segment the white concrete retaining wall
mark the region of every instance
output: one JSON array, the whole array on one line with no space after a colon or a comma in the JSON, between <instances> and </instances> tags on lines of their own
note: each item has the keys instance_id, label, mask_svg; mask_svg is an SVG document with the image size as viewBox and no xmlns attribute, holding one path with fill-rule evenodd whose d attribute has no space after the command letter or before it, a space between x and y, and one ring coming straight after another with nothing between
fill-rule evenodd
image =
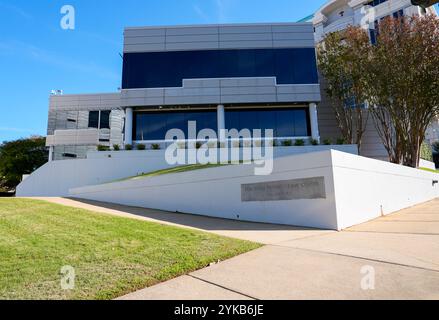
<instances>
[{"instance_id":1,"label":"white concrete retaining wall","mask_svg":"<svg viewBox=\"0 0 439 320\"><path fill-rule=\"evenodd\" d=\"M335 190L336 194L338 227L342 229L376 218L382 215L386 215L439 197L439 184L432 185L434 180L439 180L439 174L432 173L386 162L337 152L332 152L332 158Z\"/></svg>"},{"instance_id":2,"label":"white concrete retaining wall","mask_svg":"<svg viewBox=\"0 0 439 320\"><path fill-rule=\"evenodd\" d=\"M125 157L106 157L91 159L81 159L57 161L53 161L46 164L31 175L18 186L16 194L20 197L61 197L68 196L69 189L82 186L93 185L104 183L170 167L164 160L164 151L146 151L142 153L127 153Z\"/></svg>"},{"instance_id":3,"label":"white concrete retaining wall","mask_svg":"<svg viewBox=\"0 0 439 320\"><path fill-rule=\"evenodd\" d=\"M274 174L267 176L254 176L254 165L245 165L229 166L120 182L109 184L72 189L70 193L72 197L171 211L233 219L340 230L404 208L409 207L439 197L439 185L432 182L439 179L439 175L358 156L335 151L323 151L323 152L282 157L275 159ZM326 191L326 198L291 200L244 202L242 196L242 185L248 184L276 182L318 177L323 177Z\"/></svg>"},{"instance_id":4,"label":"white concrete retaining wall","mask_svg":"<svg viewBox=\"0 0 439 320\"><path fill-rule=\"evenodd\" d=\"M332 229L337 229L332 172L330 168L331 160L331 151L283 157L276 159L273 174L269 176L254 176L254 165L235 165L142 179L74 189L69 193L72 197L116 203L134 206L158 209L174 212L181 212L232 219L294 225L309 226ZM269 181L277 181L304 178L308 177L325 177L325 183L327 195L326 199L267 202L241 202L241 185Z\"/></svg>"},{"instance_id":5,"label":"white concrete retaining wall","mask_svg":"<svg viewBox=\"0 0 439 320\"><path fill-rule=\"evenodd\" d=\"M150 150L142 151L132 150L134 151L104 152L89 152L86 159L82 159L55 161L48 163L34 173L17 187L17 196L26 197L60 197L67 196L70 188L99 184L108 182L170 167L165 160L165 150L160 150L154 151ZM294 147L278 147L274 148L274 156L277 157L294 154L314 152L318 151L331 149L331 148L355 154L357 153L357 147L354 145L342 145L338 146L316 146Z\"/></svg>"},{"instance_id":6,"label":"white concrete retaining wall","mask_svg":"<svg viewBox=\"0 0 439 320\"><path fill-rule=\"evenodd\" d=\"M436 166L434 162L429 161L422 159L420 159L420 162L419 167L421 168L425 168L433 170L437 169L436 168Z\"/></svg>"},{"instance_id":7,"label":"white concrete retaining wall","mask_svg":"<svg viewBox=\"0 0 439 320\"><path fill-rule=\"evenodd\" d=\"M275 158L289 155L293 155L316 152L324 151L329 150L335 150L347 153L358 155L358 149L357 145L320 145L316 146L306 145L308 146L295 147L297 146L285 147L273 147ZM142 151L135 150L131 151L109 151L105 152L91 151L87 153L87 159L98 159L107 158L110 156L113 158L120 158L141 157L148 158L150 154L159 153L160 151L164 155L164 150L152 151ZM246 154L252 154L247 152L243 152ZM246 148L242 148L242 150Z\"/></svg>"}]
</instances>

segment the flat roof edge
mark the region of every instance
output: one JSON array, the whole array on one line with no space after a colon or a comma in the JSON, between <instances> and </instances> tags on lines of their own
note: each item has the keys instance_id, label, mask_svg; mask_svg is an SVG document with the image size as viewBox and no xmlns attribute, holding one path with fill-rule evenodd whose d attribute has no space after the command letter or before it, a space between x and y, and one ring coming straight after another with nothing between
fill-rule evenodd
<instances>
[{"instance_id":1,"label":"flat roof edge","mask_svg":"<svg viewBox=\"0 0 439 320\"><path fill-rule=\"evenodd\" d=\"M151 26L125 27L124 30L130 30L159 29L171 29L186 28L221 27L226 27L257 26L280 26L303 25L312 25L312 22L278 22L272 23L268 22L266 23L242 23L220 24L199 24L177 25L173 25Z\"/></svg>"}]
</instances>

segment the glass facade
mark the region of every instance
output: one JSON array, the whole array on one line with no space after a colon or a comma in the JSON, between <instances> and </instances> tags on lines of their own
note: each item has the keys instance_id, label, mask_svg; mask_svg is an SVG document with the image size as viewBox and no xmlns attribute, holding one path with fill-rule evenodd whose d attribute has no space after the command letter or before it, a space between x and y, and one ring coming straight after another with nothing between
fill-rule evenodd
<instances>
[{"instance_id":1,"label":"glass facade","mask_svg":"<svg viewBox=\"0 0 439 320\"><path fill-rule=\"evenodd\" d=\"M257 129L274 129L274 137L304 137L311 136L309 113L308 108L271 108L269 109L250 109L226 110L225 114L226 126L227 129L248 129L252 130ZM204 111L162 112L136 112L134 115L134 132L133 137L138 141L156 141L165 140L166 134L170 129L181 129L188 139L188 121L197 121L197 130L210 129L217 131L217 114L215 109L211 111Z\"/></svg>"},{"instance_id":2,"label":"glass facade","mask_svg":"<svg viewBox=\"0 0 439 320\"><path fill-rule=\"evenodd\" d=\"M99 128L99 111L90 111L89 114L88 128Z\"/></svg>"},{"instance_id":3,"label":"glass facade","mask_svg":"<svg viewBox=\"0 0 439 320\"><path fill-rule=\"evenodd\" d=\"M88 126L89 128L104 129L110 129L110 117L111 111L90 111L89 114L89 119Z\"/></svg>"},{"instance_id":4,"label":"glass facade","mask_svg":"<svg viewBox=\"0 0 439 320\"><path fill-rule=\"evenodd\" d=\"M309 112L308 109L302 108L282 109L257 109L235 110L227 110L225 114L227 129L236 129L240 130L244 129L248 129L252 130L257 129L274 129L274 137L305 137L311 135L310 128Z\"/></svg>"},{"instance_id":5,"label":"glass facade","mask_svg":"<svg viewBox=\"0 0 439 320\"><path fill-rule=\"evenodd\" d=\"M197 130L210 129L217 131L217 114L215 109L211 111L197 111L191 112L187 111L181 112L139 112L135 113L133 129L135 130L133 136L138 141L165 140L166 134L170 129L180 129L184 132L186 137L188 137L188 121L197 121Z\"/></svg>"},{"instance_id":6,"label":"glass facade","mask_svg":"<svg viewBox=\"0 0 439 320\"><path fill-rule=\"evenodd\" d=\"M365 4L371 6L373 6L374 7L379 5L388 1L389 0L375 0L371 1Z\"/></svg>"},{"instance_id":7,"label":"glass facade","mask_svg":"<svg viewBox=\"0 0 439 320\"><path fill-rule=\"evenodd\" d=\"M127 89L173 87L182 87L182 79L215 78L251 77L277 77L277 84L318 84L315 48L290 48L288 49L251 49L188 51L164 52L130 53L124 55L122 88Z\"/></svg>"}]
</instances>

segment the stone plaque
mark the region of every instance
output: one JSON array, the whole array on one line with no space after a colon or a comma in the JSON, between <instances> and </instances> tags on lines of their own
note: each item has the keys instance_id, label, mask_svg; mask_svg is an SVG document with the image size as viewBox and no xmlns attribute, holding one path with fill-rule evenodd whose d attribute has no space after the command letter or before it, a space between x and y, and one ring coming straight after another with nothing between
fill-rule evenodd
<instances>
[{"instance_id":1,"label":"stone plaque","mask_svg":"<svg viewBox=\"0 0 439 320\"><path fill-rule=\"evenodd\" d=\"M313 178L299 179L279 181L267 182L252 184L245 184L241 186L241 198L242 202L269 201L282 201L308 199L326 199L325 181L325 177L315 177Z\"/></svg>"}]
</instances>

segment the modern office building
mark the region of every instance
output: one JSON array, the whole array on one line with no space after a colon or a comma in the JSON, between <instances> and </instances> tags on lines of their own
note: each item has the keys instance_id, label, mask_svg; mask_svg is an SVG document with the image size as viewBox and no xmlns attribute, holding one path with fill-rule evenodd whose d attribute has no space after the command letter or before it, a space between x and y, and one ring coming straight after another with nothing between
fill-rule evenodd
<instances>
[{"instance_id":1,"label":"modern office building","mask_svg":"<svg viewBox=\"0 0 439 320\"><path fill-rule=\"evenodd\" d=\"M431 14L438 14L433 6L426 9L412 5L411 0L329 0L314 14L303 19L302 22L312 22L314 26L316 44L322 43L326 34L346 29L349 25L366 27L372 43L376 38L376 27L380 20L390 16L395 17ZM325 93L325 88L324 79L321 79L322 100L319 106L320 133L322 137L334 140L340 135L332 108L329 100ZM372 121L369 121L368 126L363 141L361 153L364 156L385 160L388 158L387 153L375 128ZM432 142L439 138L439 131L438 120L436 120L427 131L427 141Z\"/></svg>"},{"instance_id":2,"label":"modern office building","mask_svg":"<svg viewBox=\"0 0 439 320\"><path fill-rule=\"evenodd\" d=\"M121 92L106 94L78 95L51 95L50 101L47 144L51 151L51 160L85 158L88 151L95 150L98 145L109 146L142 143L148 148L153 144L163 144L168 129L179 128L186 132L188 121L196 119L199 129L272 129L279 140L293 139L337 140L341 135L329 100L325 93L324 79L319 78L316 65L316 46L328 33L344 29L349 25L361 25L367 28L373 42L375 35L374 27L383 17L431 13L436 14L434 7L424 9L412 5L410 0L329 0L314 14L297 23L263 24L211 25L127 28L124 33L124 43L122 85ZM370 120L363 141L361 155L387 161L387 154L373 124ZM435 125L427 131L427 139L434 141L439 131Z\"/></svg>"},{"instance_id":3,"label":"modern office building","mask_svg":"<svg viewBox=\"0 0 439 320\"><path fill-rule=\"evenodd\" d=\"M124 33L124 43L122 88L119 93L86 95L71 95L55 94L50 97L49 119L47 144L50 148L52 160L85 158L88 150L95 150L97 145L108 146L142 143L149 149L152 144L163 143L167 130L177 128L187 132L188 121L195 120L199 129L274 129L275 137L281 139L320 139L316 106L321 99L317 67L313 25L309 23L284 23L280 24L252 24L149 27L127 28Z\"/></svg>"}]
</instances>

